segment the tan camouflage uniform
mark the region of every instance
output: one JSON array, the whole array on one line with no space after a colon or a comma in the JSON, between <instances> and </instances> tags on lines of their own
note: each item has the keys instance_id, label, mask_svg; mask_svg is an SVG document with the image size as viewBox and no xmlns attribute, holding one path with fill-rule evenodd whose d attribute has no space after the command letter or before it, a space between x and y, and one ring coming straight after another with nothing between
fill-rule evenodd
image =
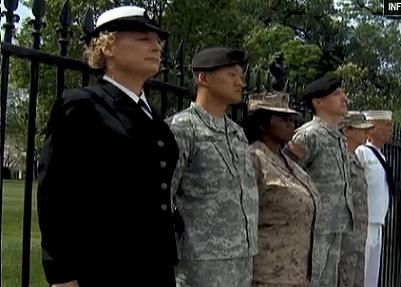
<instances>
[{"instance_id":1,"label":"tan camouflage uniform","mask_svg":"<svg viewBox=\"0 0 401 287\"><path fill-rule=\"evenodd\" d=\"M201 287L250 287L252 277L252 257L257 251L257 232L258 194L255 176L251 160L247 152L248 142L241 128L227 117L219 119L213 117L197 104L193 103L191 107L175 115L167 121L176 137L177 142L180 148L180 157L172 183L172 192L177 195L175 199L177 208L184 222L184 230L179 243L179 255L180 261L177 268L177 277L182 286Z\"/></svg>"},{"instance_id":2,"label":"tan camouflage uniform","mask_svg":"<svg viewBox=\"0 0 401 287\"><path fill-rule=\"evenodd\" d=\"M358 287L364 287L365 247L367 234L368 216L367 193L367 184L363 167L354 153L350 153L351 186L352 188L355 213L354 231L351 233L345 233L343 239L341 253L340 274L341 286Z\"/></svg>"},{"instance_id":3,"label":"tan camouflage uniform","mask_svg":"<svg viewBox=\"0 0 401 287\"><path fill-rule=\"evenodd\" d=\"M310 177L292 160L284 154L280 157L273 153L264 143L257 141L252 144L249 149L256 173L259 191L259 213L258 248L259 252L254 259L254 274L253 287L292 286L303 287L308 286L311 273L311 261L314 227L319 201L317 191Z\"/></svg>"},{"instance_id":4,"label":"tan camouflage uniform","mask_svg":"<svg viewBox=\"0 0 401 287\"><path fill-rule=\"evenodd\" d=\"M320 197L320 206L321 206L316 225L311 286L317 286L321 287L330 286L338 286L339 282L339 277L338 270L340 258L342 236L345 231L352 229L353 215L353 204L349 176L349 160L345 140L341 133L336 129L328 127L326 123L318 117L314 117L314 119L300 127L296 132L293 138L292 142L302 147L304 154L298 161L312 178L317 187Z\"/></svg>"}]
</instances>

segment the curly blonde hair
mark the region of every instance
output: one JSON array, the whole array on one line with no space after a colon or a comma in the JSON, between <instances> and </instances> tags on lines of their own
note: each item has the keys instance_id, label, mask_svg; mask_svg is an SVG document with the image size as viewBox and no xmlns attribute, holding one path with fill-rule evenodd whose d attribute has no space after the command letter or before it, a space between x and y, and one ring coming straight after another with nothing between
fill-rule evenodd
<instances>
[{"instance_id":1,"label":"curly blonde hair","mask_svg":"<svg viewBox=\"0 0 401 287\"><path fill-rule=\"evenodd\" d=\"M111 32L103 32L97 37L92 39L89 45L85 51L85 58L89 66L93 69L100 69L105 70L106 66L106 61L105 56L102 51L102 49L113 44L115 40L115 33Z\"/></svg>"}]
</instances>

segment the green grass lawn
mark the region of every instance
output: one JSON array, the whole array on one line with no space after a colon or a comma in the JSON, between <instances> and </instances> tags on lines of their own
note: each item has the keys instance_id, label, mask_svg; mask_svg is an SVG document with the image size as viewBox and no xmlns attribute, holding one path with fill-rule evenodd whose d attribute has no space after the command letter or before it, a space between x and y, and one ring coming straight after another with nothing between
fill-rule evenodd
<instances>
[{"instance_id":1,"label":"green grass lawn","mask_svg":"<svg viewBox=\"0 0 401 287\"><path fill-rule=\"evenodd\" d=\"M4 181L3 215L2 262L2 271L1 286L8 287L19 287L21 283L22 253L22 240L23 218L23 203L24 181ZM48 286L45 280L41 265L40 248L40 236L37 222L36 199L36 185L35 183L33 188L32 211L32 225L31 248L31 262L30 287L41 287Z\"/></svg>"}]
</instances>

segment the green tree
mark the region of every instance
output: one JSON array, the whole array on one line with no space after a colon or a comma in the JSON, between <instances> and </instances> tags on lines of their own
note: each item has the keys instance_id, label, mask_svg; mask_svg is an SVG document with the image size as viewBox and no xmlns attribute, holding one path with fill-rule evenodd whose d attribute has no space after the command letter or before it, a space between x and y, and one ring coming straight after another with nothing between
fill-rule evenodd
<instances>
[{"instance_id":1,"label":"green tree","mask_svg":"<svg viewBox=\"0 0 401 287\"><path fill-rule=\"evenodd\" d=\"M170 69L169 80L176 83L174 67L177 63L177 52L180 42L184 40L186 85L190 87L191 81L190 60L196 49L209 46L224 45L239 47L245 47L249 50L255 79L256 74L260 73L264 84L268 83L266 71L274 53L282 51L289 69L290 86L296 85L300 88L313 79L325 73L337 70L343 72L347 65L354 65L365 72L357 78L350 78L350 71L345 77L347 91L358 105L369 107L385 107L399 109L400 101L397 96L401 91L400 81L401 61L400 32L397 22L386 20L378 13L381 4L379 0L370 1L356 0L347 1L313 0L296 1L292 0L226 0L218 1L172 0L166 1L160 0L124 1L90 0L85 2L74 0L70 0L72 19L70 29L73 34L69 39L68 55L79 60L83 58L82 26L85 13L88 8L93 8L97 15L112 5L133 3L145 7L155 15L160 23L171 32L167 51L171 60L168 64ZM37 146L40 146L44 128L52 104L56 94L56 68L47 66L41 66L37 116L38 137ZM41 48L47 52L58 53L58 46L60 22L59 13L65 0L47 1L45 21L47 25L42 30L43 39ZM29 61L12 60L11 83L18 89L25 89L25 94L29 89ZM25 20L16 37L18 45L31 47L32 39L30 24ZM79 86L81 81L79 73L66 72L66 87ZM154 104L158 105L161 99L157 95L151 99ZM26 5L31 6L33 0L27 0ZM173 98L169 96L169 103L174 102Z\"/></svg>"},{"instance_id":2,"label":"green tree","mask_svg":"<svg viewBox=\"0 0 401 287\"><path fill-rule=\"evenodd\" d=\"M282 51L282 46L289 41L294 39L295 35L293 30L291 28L280 25L275 26L265 27L258 26L252 31L248 37L245 42L245 46L249 52L251 56L251 64L257 68L268 69L268 67L274 54L278 52Z\"/></svg>"},{"instance_id":3,"label":"green tree","mask_svg":"<svg viewBox=\"0 0 401 287\"><path fill-rule=\"evenodd\" d=\"M344 22L349 23L349 36L345 46L346 50L346 54L345 63L351 63L360 69L364 71L362 75L358 74L358 77L351 78L349 71L345 76L345 81L348 85L347 90L348 94L354 99L353 106L360 109L379 109L383 108L387 109L391 109L397 114L401 114L401 102L398 96L401 91L401 57L401 48L399 44L401 39L400 29L397 21L387 19L382 16L382 1L375 0L373 1L354 0L350 1L340 1L340 14Z\"/></svg>"},{"instance_id":4,"label":"green tree","mask_svg":"<svg viewBox=\"0 0 401 287\"><path fill-rule=\"evenodd\" d=\"M284 56L288 65L289 71L289 79L296 83L300 85L304 85L310 82L316 78L320 73L320 66L322 55L322 51L317 45L313 44L305 44L297 40L292 40L285 43L282 47L282 51L284 52Z\"/></svg>"},{"instance_id":5,"label":"green tree","mask_svg":"<svg viewBox=\"0 0 401 287\"><path fill-rule=\"evenodd\" d=\"M316 44L307 44L297 38L294 32L291 28L280 25L275 26L265 27L257 27L250 35L245 44L251 55L251 63L258 69L265 71L267 70L275 53L283 52L285 61L288 67L289 72L288 77L290 83L296 83L301 86L314 79L320 72L319 66L321 61L322 53L321 49Z\"/></svg>"},{"instance_id":6,"label":"green tree","mask_svg":"<svg viewBox=\"0 0 401 287\"><path fill-rule=\"evenodd\" d=\"M346 39L347 33L347 28L345 24L338 19L338 11L334 6L334 1L330 0L311 0L301 1L287 0L283 1L279 0L264 1L260 0L242 0L242 10L248 12L265 27L280 25L292 29L296 37L308 44L314 44L318 46L322 52L320 60L319 69L322 73L336 69L338 65L342 63L344 58L344 46L343 44Z\"/></svg>"}]
</instances>

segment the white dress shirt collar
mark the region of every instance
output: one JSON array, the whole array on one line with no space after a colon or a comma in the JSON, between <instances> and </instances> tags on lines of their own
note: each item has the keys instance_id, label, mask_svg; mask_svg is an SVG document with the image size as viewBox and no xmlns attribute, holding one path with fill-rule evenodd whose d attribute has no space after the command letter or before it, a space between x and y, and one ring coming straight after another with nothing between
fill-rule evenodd
<instances>
[{"instance_id":1,"label":"white dress shirt collar","mask_svg":"<svg viewBox=\"0 0 401 287\"><path fill-rule=\"evenodd\" d=\"M119 83L114 80L108 76L104 74L103 79L109 82L118 88L126 94L132 99L134 100L134 102L138 104L139 100L139 99L143 100L147 107L151 110L151 108L146 98L143 89L141 92L140 96L139 96L130 90L123 86ZM152 118L152 116L146 109L142 108L143 111L151 118Z\"/></svg>"}]
</instances>

